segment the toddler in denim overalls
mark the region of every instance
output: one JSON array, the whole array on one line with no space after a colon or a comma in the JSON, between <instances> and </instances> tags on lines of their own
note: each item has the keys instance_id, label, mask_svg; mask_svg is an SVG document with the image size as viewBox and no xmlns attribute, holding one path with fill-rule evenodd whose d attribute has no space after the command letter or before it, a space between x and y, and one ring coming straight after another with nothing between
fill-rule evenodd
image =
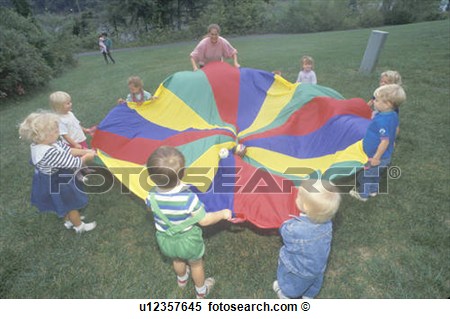
<instances>
[{"instance_id":1,"label":"toddler in denim overalls","mask_svg":"<svg viewBox=\"0 0 450 319\"><path fill-rule=\"evenodd\" d=\"M308 180L301 183L295 203L301 212L299 216L295 216L282 224L280 231L284 244L281 248L278 262L277 279L273 284L273 288L280 299L291 298L315 298L321 288L331 246L332 234L332 219L339 207L341 197L337 189L329 181L315 180Z\"/></svg>"}]
</instances>

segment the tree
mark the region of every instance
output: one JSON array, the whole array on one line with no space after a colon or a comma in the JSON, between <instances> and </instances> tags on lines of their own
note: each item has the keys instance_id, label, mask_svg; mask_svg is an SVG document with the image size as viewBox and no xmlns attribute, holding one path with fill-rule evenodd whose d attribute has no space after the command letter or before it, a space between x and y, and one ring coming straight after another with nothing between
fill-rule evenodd
<instances>
[{"instance_id":1,"label":"tree","mask_svg":"<svg viewBox=\"0 0 450 319\"><path fill-rule=\"evenodd\" d=\"M54 75L56 75L69 65L73 65L74 61L70 43L65 43L63 38L53 39L41 29L37 23L30 18L25 18L14 11L9 9L0 8L0 96L8 96L21 95L33 88L45 85Z\"/></svg>"},{"instance_id":2,"label":"tree","mask_svg":"<svg viewBox=\"0 0 450 319\"><path fill-rule=\"evenodd\" d=\"M440 0L383 0L381 8L384 18L384 24L403 24L436 19L439 13L438 10L440 4Z\"/></svg>"},{"instance_id":3,"label":"tree","mask_svg":"<svg viewBox=\"0 0 450 319\"><path fill-rule=\"evenodd\" d=\"M13 5L17 13L24 17L31 17L32 15L31 7L27 1L28 0L12 0Z\"/></svg>"}]
</instances>

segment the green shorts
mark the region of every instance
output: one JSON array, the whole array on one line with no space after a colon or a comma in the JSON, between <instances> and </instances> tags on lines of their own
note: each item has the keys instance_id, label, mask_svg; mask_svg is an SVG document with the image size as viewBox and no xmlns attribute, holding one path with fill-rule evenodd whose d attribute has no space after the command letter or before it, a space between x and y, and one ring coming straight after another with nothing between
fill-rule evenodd
<instances>
[{"instance_id":1,"label":"green shorts","mask_svg":"<svg viewBox=\"0 0 450 319\"><path fill-rule=\"evenodd\" d=\"M191 229L185 232L174 234L176 235L171 236L164 232L157 231L156 236L159 247L161 251L164 255L173 259L176 258L194 261L202 258L204 254L205 248L202 235L202 229L197 226L193 226Z\"/></svg>"}]
</instances>

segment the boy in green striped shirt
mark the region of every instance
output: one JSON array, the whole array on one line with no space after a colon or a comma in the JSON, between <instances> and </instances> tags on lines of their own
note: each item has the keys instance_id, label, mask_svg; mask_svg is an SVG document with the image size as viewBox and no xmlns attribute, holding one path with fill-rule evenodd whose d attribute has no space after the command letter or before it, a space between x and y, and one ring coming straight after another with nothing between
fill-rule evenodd
<instances>
[{"instance_id":1,"label":"boy in green striped shirt","mask_svg":"<svg viewBox=\"0 0 450 319\"><path fill-rule=\"evenodd\" d=\"M211 225L223 220L231 220L232 214L230 210L226 209L206 214L203 203L199 200L196 194L190 191L189 187L181 182L184 173L185 159L181 152L174 147L162 146L153 152L147 162L147 167L150 178L157 186L150 191L146 201L147 206L151 208L154 216L157 242L162 253L166 256L173 259L173 265L177 278L178 286L184 289L191 273L194 282L197 298L205 298L209 293L215 282L214 278L210 277L205 279L203 256L205 249L201 229L197 224L204 226Z\"/></svg>"}]
</instances>

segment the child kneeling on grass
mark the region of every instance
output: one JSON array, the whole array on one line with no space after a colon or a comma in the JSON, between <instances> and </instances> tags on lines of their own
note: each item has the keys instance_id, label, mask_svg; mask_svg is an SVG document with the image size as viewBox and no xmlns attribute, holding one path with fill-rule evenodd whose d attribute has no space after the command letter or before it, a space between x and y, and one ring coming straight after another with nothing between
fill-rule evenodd
<instances>
[{"instance_id":1,"label":"child kneeling on grass","mask_svg":"<svg viewBox=\"0 0 450 319\"><path fill-rule=\"evenodd\" d=\"M209 213L205 213L204 205L200 201L195 193L191 192L188 186L181 182L184 172L185 160L183 154L174 147L162 146L154 151L147 161L147 167L150 178L157 186L150 191L145 203L150 207L153 213L156 230L156 236L159 248L164 255L173 259L173 267L177 277L178 286L184 289L191 273L194 282L197 298L206 298L216 281L212 277L205 279L203 259L205 248L202 236L202 230L196 224L203 226L211 225L223 220L231 219L233 213L228 209Z\"/></svg>"},{"instance_id":2,"label":"child kneeling on grass","mask_svg":"<svg viewBox=\"0 0 450 319\"><path fill-rule=\"evenodd\" d=\"M297 208L301 211L299 216L295 216L282 224L280 231L283 241L283 245L280 250L277 274L277 279L273 284L273 289L280 299L299 298L313 298L317 296L321 288L331 247L332 235L332 219L339 208L341 197L337 189L329 181L312 179L303 182L299 188L296 200Z\"/></svg>"},{"instance_id":3,"label":"child kneeling on grass","mask_svg":"<svg viewBox=\"0 0 450 319\"><path fill-rule=\"evenodd\" d=\"M64 218L64 226L68 229L74 228L77 233L93 230L96 226L96 222L83 223L84 216L80 216L79 210L88 204L87 194L82 191L81 186L74 177L74 172L85 163L94 159L95 151L89 150L70 148L67 144L60 140L59 121L58 115L46 112L31 113L20 125L19 131L20 137L32 141L31 148L31 157L35 170L32 183L31 203L41 211L54 211L59 217Z\"/></svg>"},{"instance_id":4,"label":"child kneeling on grass","mask_svg":"<svg viewBox=\"0 0 450 319\"><path fill-rule=\"evenodd\" d=\"M359 189L354 188L350 192L351 196L361 201L367 201L369 197L373 197L377 195L379 191L379 182L382 171L390 164L392 155L393 154L397 128L399 124L398 113L394 111L406 100L406 95L402 87L397 84L387 84L376 89L374 93L374 105L377 112L371 122L363 139L363 149L369 159L363 170L358 173Z\"/></svg>"}]
</instances>

